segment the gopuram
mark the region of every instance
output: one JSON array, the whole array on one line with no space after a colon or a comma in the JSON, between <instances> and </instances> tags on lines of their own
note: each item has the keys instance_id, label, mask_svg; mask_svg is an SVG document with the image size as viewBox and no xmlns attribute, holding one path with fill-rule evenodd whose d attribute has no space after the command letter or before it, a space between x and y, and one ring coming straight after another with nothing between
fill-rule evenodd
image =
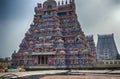
<instances>
[{"instance_id":1,"label":"gopuram","mask_svg":"<svg viewBox=\"0 0 120 79\"><path fill-rule=\"evenodd\" d=\"M96 61L96 50L93 38L93 36L85 36L84 32L82 31L81 26L77 19L76 11L75 2L74 0L70 0L69 2L58 2L58 3L54 0L48 0L43 3L44 4L38 3L37 7L34 8L35 13L34 17L33 22L30 26L30 27L26 33L19 47L20 47L18 51L13 53L12 56L12 61L14 66L42 66L46 67L45 66L51 67L50 66L54 67L71 68L82 67L86 67L93 66Z\"/></svg>"},{"instance_id":2,"label":"gopuram","mask_svg":"<svg viewBox=\"0 0 120 79\"><path fill-rule=\"evenodd\" d=\"M98 35L98 39L97 48L97 58L96 56L97 60L116 60L119 55L115 42L114 38L114 34L108 34L106 35Z\"/></svg>"}]
</instances>

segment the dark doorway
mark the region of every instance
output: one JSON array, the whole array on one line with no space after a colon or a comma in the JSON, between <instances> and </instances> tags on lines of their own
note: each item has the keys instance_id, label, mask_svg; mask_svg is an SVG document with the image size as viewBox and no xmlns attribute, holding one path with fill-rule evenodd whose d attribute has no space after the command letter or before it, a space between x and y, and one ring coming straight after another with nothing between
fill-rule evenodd
<instances>
[{"instance_id":1,"label":"dark doorway","mask_svg":"<svg viewBox=\"0 0 120 79\"><path fill-rule=\"evenodd\" d=\"M44 61L44 56L41 56L41 64L44 64L45 60Z\"/></svg>"},{"instance_id":2,"label":"dark doorway","mask_svg":"<svg viewBox=\"0 0 120 79\"><path fill-rule=\"evenodd\" d=\"M42 64L39 62L42 60L40 59L41 57L42 56L38 56L38 64Z\"/></svg>"},{"instance_id":3,"label":"dark doorway","mask_svg":"<svg viewBox=\"0 0 120 79\"><path fill-rule=\"evenodd\" d=\"M48 56L38 56L38 64L48 64Z\"/></svg>"}]
</instances>

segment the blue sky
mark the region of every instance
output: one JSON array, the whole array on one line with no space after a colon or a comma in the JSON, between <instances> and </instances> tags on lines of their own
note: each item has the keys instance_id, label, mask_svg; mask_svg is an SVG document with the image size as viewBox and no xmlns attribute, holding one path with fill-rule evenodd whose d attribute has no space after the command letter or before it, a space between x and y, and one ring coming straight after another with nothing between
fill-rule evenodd
<instances>
[{"instance_id":1,"label":"blue sky","mask_svg":"<svg viewBox=\"0 0 120 79\"><path fill-rule=\"evenodd\" d=\"M16 52L19 48L19 45L24 37L25 34L30 27L29 25L31 24L33 19L34 13L34 7L38 5L36 4L39 3L46 1L44 0L0 0L0 57L10 57L14 50L16 50ZM97 35L100 34L109 34L114 33L114 38L119 52L120 50L120 12L120 0L76 0L76 10L78 17L78 19L81 25L81 27L85 33L86 35L93 34L95 39L95 44L97 41ZM63 1L61 0L55 0L58 1Z\"/></svg>"}]
</instances>

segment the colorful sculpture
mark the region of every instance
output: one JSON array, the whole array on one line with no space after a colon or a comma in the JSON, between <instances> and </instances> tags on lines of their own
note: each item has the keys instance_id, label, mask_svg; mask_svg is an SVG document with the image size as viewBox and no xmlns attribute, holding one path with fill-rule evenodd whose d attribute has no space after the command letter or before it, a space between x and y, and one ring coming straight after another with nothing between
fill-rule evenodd
<instances>
[{"instance_id":1,"label":"colorful sculpture","mask_svg":"<svg viewBox=\"0 0 120 79\"><path fill-rule=\"evenodd\" d=\"M35 14L33 22L31 25L30 29L28 30L24 39L20 45L20 48L18 52L17 53L13 53L13 56L12 56L14 65L18 65L19 66L23 65L26 66L26 64L31 66L38 66L36 65L43 66L53 66L58 67L56 66L62 67L66 66L67 67L71 67L92 66L93 64L94 59L92 58L93 53L94 52L90 50L88 42L84 34L81 29L81 25L79 23L77 19L77 16L75 12L75 5L74 0L70 1L70 3L66 2L65 5L63 1L61 6L59 1L58 6L55 0L48 0L43 3L43 8L41 3L37 5L39 6L35 7ZM19 60L15 61L14 60L17 56ZM28 54L22 55L26 52L30 52Z\"/></svg>"}]
</instances>

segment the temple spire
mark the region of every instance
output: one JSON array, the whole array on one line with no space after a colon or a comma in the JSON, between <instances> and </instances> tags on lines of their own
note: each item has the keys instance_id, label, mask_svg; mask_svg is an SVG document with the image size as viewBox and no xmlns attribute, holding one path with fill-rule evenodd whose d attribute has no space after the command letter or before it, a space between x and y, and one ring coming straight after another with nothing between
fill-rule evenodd
<instances>
[{"instance_id":1,"label":"temple spire","mask_svg":"<svg viewBox=\"0 0 120 79\"><path fill-rule=\"evenodd\" d=\"M38 8L42 8L42 4L40 3L38 3Z\"/></svg>"},{"instance_id":2,"label":"temple spire","mask_svg":"<svg viewBox=\"0 0 120 79\"><path fill-rule=\"evenodd\" d=\"M69 3L73 3L71 2L73 1L69 0Z\"/></svg>"},{"instance_id":3,"label":"temple spire","mask_svg":"<svg viewBox=\"0 0 120 79\"><path fill-rule=\"evenodd\" d=\"M72 0L72 3L75 3L75 0Z\"/></svg>"},{"instance_id":4,"label":"temple spire","mask_svg":"<svg viewBox=\"0 0 120 79\"><path fill-rule=\"evenodd\" d=\"M67 4L67 0L66 0L66 4Z\"/></svg>"},{"instance_id":5,"label":"temple spire","mask_svg":"<svg viewBox=\"0 0 120 79\"><path fill-rule=\"evenodd\" d=\"M62 1L62 6L64 3L64 1Z\"/></svg>"},{"instance_id":6,"label":"temple spire","mask_svg":"<svg viewBox=\"0 0 120 79\"><path fill-rule=\"evenodd\" d=\"M58 7L60 5L60 1L58 1Z\"/></svg>"},{"instance_id":7,"label":"temple spire","mask_svg":"<svg viewBox=\"0 0 120 79\"><path fill-rule=\"evenodd\" d=\"M16 50L14 50L14 53L16 53Z\"/></svg>"}]
</instances>

